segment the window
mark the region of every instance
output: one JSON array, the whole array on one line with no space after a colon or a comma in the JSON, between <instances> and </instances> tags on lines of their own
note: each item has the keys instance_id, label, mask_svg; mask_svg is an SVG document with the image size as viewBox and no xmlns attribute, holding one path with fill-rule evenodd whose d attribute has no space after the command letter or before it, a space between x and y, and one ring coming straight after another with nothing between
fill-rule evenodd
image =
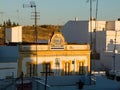
<instances>
[{"instance_id":1,"label":"window","mask_svg":"<svg viewBox=\"0 0 120 90\"><path fill-rule=\"evenodd\" d=\"M42 67L43 65L43 70L42 75L45 76L46 74L46 72L49 77L51 72L51 67L50 63L43 63Z\"/></svg>"},{"instance_id":2,"label":"window","mask_svg":"<svg viewBox=\"0 0 120 90\"><path fill-rule=\"evenodd\" d=\"M82 75L84 74L84 62L79 62L78 64L79 70L79 74Z\"/></svg>"},{"instance_id":3,"label":"window","mask_svg":"<svg viewBox=\"0 0 120 90\"><path fill-rule=\"evenodd\" d=\"M70 75L70 63L69 62L65 62L65 68L64 66L65 74L66 75Z\"/></svg>"},{"instance_id":4,"label":"window","mask_svg":"<svg viewBox=\"0 0 120 90\"><path fill-rule=\"evenodd\" d=\"M37 71L36 70L36 64L35 64L31 62L27 62L27 76L30 77L35 76Z\"/></svg>"},{"instance_id":5,"label":"window","mask_svg":"<svg viewBox=\"0 0 120 90\"><path fill-rule=\"evenodd\" d=\"M60 58L55 58L55 65L56 67L55 76L59 76L60 68Z\"/></svg>"}]
</instances>

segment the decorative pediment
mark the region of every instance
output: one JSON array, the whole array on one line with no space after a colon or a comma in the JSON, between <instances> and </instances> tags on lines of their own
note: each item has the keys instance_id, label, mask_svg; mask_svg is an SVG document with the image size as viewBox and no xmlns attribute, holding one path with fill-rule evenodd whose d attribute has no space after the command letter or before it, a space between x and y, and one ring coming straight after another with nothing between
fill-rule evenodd
<instances>
[{"instance_id":1,"label":"decorative pediment","mask_svg":"<svg viewBox=\"0 0 120 90\"><path fill-rule=\"evenodd\" d=\"M64 45L66 44L65 40L61 32L55 32L52 37L50 41L51 50L52 49L64 49Z\"/></svg>"}]
</instances>

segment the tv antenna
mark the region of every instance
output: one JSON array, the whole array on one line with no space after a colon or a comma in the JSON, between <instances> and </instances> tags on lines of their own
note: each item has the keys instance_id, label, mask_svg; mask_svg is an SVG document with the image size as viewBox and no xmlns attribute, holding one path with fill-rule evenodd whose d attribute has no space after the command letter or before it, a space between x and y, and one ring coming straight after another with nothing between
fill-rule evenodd
<instances>
[{"instance_id":1,"label":"tv antenna","mask_svg":"<svg viewBox=\"0 0 120 90\"><path fill-rule=\"evenodd\" d=\"M36 30L37 28L37 20L39 15L37 15L38 13L36 9L37 6L36 6L35 2L32 2L31 0L30 4L23 4L23 8L30 8L28 7L33 8L34 8L34 23L35 31L38 31ZM37 42L36 41L36 43L37 43Z\"/></svg>"},{"instance_id":2,"label":"tv antenna","mask_svg":"<svg viewBox=\"0 0 120 90\"><path fill-rule=\"evenodd\" d=\"M3 24L3 16L4 12L0 12L1 17L2 21Z\"/></svg>"}]
</instances>

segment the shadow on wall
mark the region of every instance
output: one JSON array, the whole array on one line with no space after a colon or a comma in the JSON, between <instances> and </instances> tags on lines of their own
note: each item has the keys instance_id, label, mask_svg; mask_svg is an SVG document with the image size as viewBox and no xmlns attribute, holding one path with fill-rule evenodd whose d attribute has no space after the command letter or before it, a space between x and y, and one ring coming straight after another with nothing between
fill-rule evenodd
<instances>
[{"instance_id":1,"label":"shadow on wall","mask_svg":"<svg viewBox=\"0 0 120 90\"><path fill-rule=\"evenodd\" d=\"M115 47L117 51L120 52L119 47L120 49L120 44L115 44L114 40L112 39L110 39L110 41L107 47L107 50L110 51L114 51L114 49Z\"/></svg>"},{"instance_id":2,"label":"shadow on wall","mask_svg":"<svg viewBox=\"0 0 120 90\"><path fill-rule=\"evenodd\" d=\"M33 63L29 63L26 68L27 69L26 72L22 72L24 73L24 77L32 77L37 75L40 76L47 76L45 75L50 76L66 76L77 75L75 76L81 75L85 75L89 73L88 71L88 67L86 66L79 66L77 71L74 70L76 69L70 70L70 66L68 64L68 68L66 65L63 69L60 69L60 67L54 67L57 69L52 69L51 65L49 64L51 63L47 63L39 64L37 67L38 70L36 70L36 65ZM36 72L37 71L39 72Z\"/></svg>"}]
</instances>

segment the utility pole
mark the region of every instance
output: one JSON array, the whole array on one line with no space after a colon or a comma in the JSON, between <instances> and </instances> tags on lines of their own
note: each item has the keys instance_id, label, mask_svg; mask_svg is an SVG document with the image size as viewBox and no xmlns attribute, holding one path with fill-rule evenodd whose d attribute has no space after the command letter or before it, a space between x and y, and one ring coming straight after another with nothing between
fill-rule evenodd
<instances>
[{"instance_id":1,"label":"utility pole","mask_svg":"<svg viewBox=\"0 0 120 90\"><path fill-rule=\"evenodd\" d=\"M120 32L120 30L115 30L115 36L114 43L113 56L113 72L115 75L116 67L116 55L117 51L116 53L117 47L116 46L117 40L118 32Z\"/></svg>"},{"instance_id":2,"label":"utility pole","mask_svg":"<svg viewBox=\"0 0 120 90\"><path fill-rule=\"evenodd\" d=\"M96 50L96 36L97 26L97 22L98 10L98 0L96 0L96 7L95 20L95 24L94 35L94 39L93 43L94 43L93 49L93 53L97 54L95 53L97 53Z\"/></svg>"},{"instance_id":3,"label":"utility pole","mask_svg":"<svg viewBox=\"0 0 120 90\"><path fill-rule=\"evenodd\" d=\"M117 31L115 29L115 36L114 43L113 56L113 72L115 75L115 68L116 70L115 65L116 53L116 43L117 35Z\"/></svg>"},{"instance_id":4,"label":"utility pole","mask_svg":"<svg viewBox=\"0 0 120 90\"><path fill-rule=\"evenodd\" d=\"M50 68L49 63L45 63L45 72L40 72L45 74L45 83L44 90L47 90L47 81L48 73L50 76L50 73L54 73L55 72L50 72ZM49 70L48 71L48 69L49 69Z\"/></svg>"},{"instance_id":5,"label":"utility pole","mask_svg":"<svg viewBox=\"0 0 120 90\"><path fill-rule=\"evenodd\" d=\"M93 42L92 37L92 0L90 0L90 43L91 49L92 51L92 46Z\"/></svg>"},{"instance_id":6,"label":"utility pole","mask_svg":"<svg viewBox=\"0 0 120 90\"><path fill-rule=\"evenodd\" d=\"M95 28L93 31L93 20L92 15L93 17L92 12L93 14L92 5L92 4L94 0L87 0L88 3L89 1L90 6L89 4L90 8L89 6L90 10L90 15L89 16L90 20L89 25L90 39L89 38L90 42L91 55L91 59L97 58L95 57L97 56L96 49L96 34L97 20L98 6L98 0L96 0L96 7L95 20ZM91 71L92 67L90 67L90 75L92 72ZM95 64L93 61L93 66L95 66ZM92 61L91 64L92 66ZM93 37L93 35L94 35L94 36ZM90 82L91 82L91 81L90 80Z\"/></svg>"},{"instance_id":7,"label":"utility pole","mask_svg":"<svg viewBox=\"0 0 120 90\"><path fill-rule=\"evenodd\" d=\"M30 2L30 4L23 4L23 8L27 7L34 8L34 24L35 36L36 49L36 70L35 75L37 76L38 75L37 72L37 63L38 59L37 50L37 41L38 37L37 32L38 34L37 25L37 21L38 17L37 13L36 6L35 2Z\"/></svg>"},{"instance_id":8,"label":"utility pole","mask_svg":"<svg viewBox=\"0 0 120 90\"><path fill-rule=\"evenodd\" d=\"M16 12L17 16L16 16L18 20L18 22L17 22L20 26L20 21L19 10L16 10Z\"/></svg>"},{"instance_id":9,"label":"utility pole","mask_svg":"<svg viewBox=\"0 0 120 90\"><path fill-rule=\"evenodd\" d=\"M92 47L93 42L91 41L93 41L92 38L92 0L90 0L90 32L89 30L90 34L90 48L92 51L91 52L91 56L93 52ZM90 68L90 86L91 84L91 72L92 74L91 69L91 65ZM90 61L90 63L91 63L91 62Z\"/></svg>"},{"instance_id":10,"label":"utility pole","mask_svg":"<svg viewBox=\"0 0 120 90\"><path fill-rule=\"evenodd\" d=\"M23 71L21 74L21 80L22 90L24 90L24 86L23 79Z\"/></svg>"},{"instance_id":11,"label":"utility pole","mask_svg":"<svg viewBox=\"0 0 120 90\"><path fill-rule=\"evenodd\" d=\"M96 46L95 47L95 43L94 40L95 42L94 38L97 36L93 37L93 33L92 35L93 31L93 27L92 28L93 23L92 12L93 14L92 5L93 0L87 0L88 3L89 1L90 6L89 4L90 8L89 6L90 10L90 14L89 17L90 21L89 25L90 27L89 28L90 36L90 40L89 38L90 42L90 47L92 51L91 53L94 53L94 50ZM95 17L97 20L98 7L98 0L96 0L96 10ZM95 21L95 29L96 29L96 19ZM94 30L95 33L96 30Z\"/></svg>"}]
</instances>

